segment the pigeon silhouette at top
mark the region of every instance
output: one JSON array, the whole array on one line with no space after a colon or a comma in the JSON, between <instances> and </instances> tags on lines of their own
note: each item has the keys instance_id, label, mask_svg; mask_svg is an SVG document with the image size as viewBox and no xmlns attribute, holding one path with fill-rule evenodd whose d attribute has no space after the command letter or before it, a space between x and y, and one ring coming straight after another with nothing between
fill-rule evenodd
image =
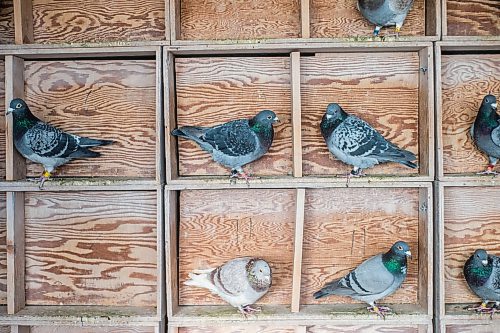
<instances>
[{"instance_id":1,"label":"pigeon silhouette at top","mask_svg":"<svg viewBox=\"0 0 500 333\"><path fill-rule=\"evenodd\" d=\"M378 35L382 27L395 26L396 35L399 33L408 13L413 5L414 0L358 0L357 7L361 14L369 21L376 26L373 32L374 37Z\"/></svg>"}]
</instances>

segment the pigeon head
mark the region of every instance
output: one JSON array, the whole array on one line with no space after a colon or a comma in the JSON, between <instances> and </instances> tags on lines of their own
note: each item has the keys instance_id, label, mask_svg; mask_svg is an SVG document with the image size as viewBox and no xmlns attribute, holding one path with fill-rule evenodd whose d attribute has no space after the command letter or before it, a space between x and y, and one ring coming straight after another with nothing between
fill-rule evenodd
<instances>
[{"instance_id":1,"label":"pigeon head","mask_svg":"<svg viewBox=\"0 0 500 333\"><path fill-rule=\"evenodd\" d=\"M335 103L330 103L327 107L326 113L325 116L327 120L341 120L346 119L347 115L343 109L341 108L339 104Z\"/></svg>"},{"instance_id":2,"label":"pigeon head","mask_svg":"<svg viewBox=\"0 0 500 333\"><path fill-rule=\"evenodd\" d=\"M279 122L279 119L273 111L269 110L261 110L253 119L253 121L259 124L270 125L275 124L273 123Z\"/></svg>"},{"instance_id":3,"label":"pigeon head","mask_svg":"<svg viewBox=\"0 0 500 333\"><path fill-rule=\"evenodd\" d=\"M253 288L259 291L265 290L271 286L272 282L272 274L271 269L268 263L264 260L255 258L255 259L250 260L247 266L248 277L251 284Z\"/></svg>"},{"instance_id":4,"label":"pigeon head","mask_svg":"<svg viewBox=\"0 0 500 333\"><path fill-rule=\"evenodd\" d=\"M26 113L30 111L26 103L23 99L17 98L11 101L8 109L6 114L9 115L7 114L13 113L17 115L21 115Z\"/></svg>"},{"instance_id":5,"label":"pigeon head","mask_svg":"<svg viewBox=\"0 0 500 333\"><path fill-rule=\"evenodd\" d=\"M391 252L398 256L403 257L407 257L411 258L411 253L409 245L406 242L402 241L397 241L391 248Z\"/></svg>"},{"instance_id":6,"label":"pigeon head","mask_svg":"<svg viewBox=\"0 0 500 333\"><path fill-rule=\"evenodd\" d=\"M488 264L488 254L485 250L481 249L478 249L474 252L473 257L473 262L475 265L476 266L482 265L483 266L487 266Z\"/></svg>"},{"instance_id":7,"label":"pigeon head","mask_svg":"<svg viewBox=\"0 0 500 333\"><path fill-rule=\"evenodd\" d=\"M490 109L496 110L497 108L497 100L495 96L491 95L487 95L483 98L482 105L483 106L488 106L492 108Z\"/></svg>"},{"instance_id":8,"label":"pigeon head","mask_svg":"<svg viewBox=\"0 0 500 333\"><path fill-rule=\"evenodd\" d=\"M407 271L407 257L411 257L411 253L409 245L403 241L397 241L391 248L388 252L382 255L382 260L384 265L388 271L395 275L406 275Z\"/></svg>"}]
</instances>

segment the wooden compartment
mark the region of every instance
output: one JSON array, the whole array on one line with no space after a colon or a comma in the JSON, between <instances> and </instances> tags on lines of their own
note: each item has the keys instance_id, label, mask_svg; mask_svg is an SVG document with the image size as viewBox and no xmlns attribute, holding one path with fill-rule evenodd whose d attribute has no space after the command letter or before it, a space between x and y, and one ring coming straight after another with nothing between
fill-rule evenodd
<instances>
[{"instance_id":1,"label":"wooden compartment","mask_svg":"<svg viewBox=\"0 0 500 333\"><path fill-rule=\"evenodd\" d=\"M301 12L300 0L275 0L270 2L262 0L246 1L218 0L201 1L193 0L171 0L170 5L172 28L172 40L231 40L248 39L252 40L294 38L301 37Z\"/></svg>"},{"instance_id":2,"label":"wooden compartment","mask_svg":"<svg viewBox=\"0 0 500 333\"><path fill-rule=\"evenodd\" d=\"M439 43L436 49L436 63L438 82L436 89L437 93L437 100L438 153L437 158L439 162L438 177L443 180L458 176L482 178L475 173L485 170L488 164L488 157L476 147L470 135L470 128L474 122L484 96L488 94L498 95L498 88L500 84L500 42L480 42L466 46L460 46L461 43Z\"/></svg>"},{"instance_id":3,"label":"wooden compartment","mask_svg":"<svg viewBox=\"0 0 500 333\"><path fill-rule=\"evenodd\" d=\"M442 21L443 39L455 39L459 38L466 39L500 39L500 8L497 0L470 0L466 1L456 0L443 0L442 5Z\"/></svg>"},{"instance_id":4,"label":"wooden compartment","mask_svg":"<svg viewBox=\"0 0 500 333\"><path fill-rule=\"evenodd\" d=\"M0 44L14 44L15 33L14 26L14 8L12 0L8 0L0 2Z\"/></svg>"},{"instance_id":5,"label":"wooden compartment","mask_svg":"<svg viewBox=\"0 0 500 333\"><path fill-rule=\"evenodd\" d=\"M33 113L41 119L68 132L89 137L114 140L112 145L92 149L101 153L102 157L90 159L78 159L56 169L53 177L95 177L119 179L134 179L140 181L160 181L163 176L162 169L163 165L161 99L160 85L161 79L161 50L157 47L146 48L98 49L73 49L57 56L59 60L54 60L55 55L53 50L34 50L35 55L28 52L13 57L11 72L16 80L21 80L13 85L16 91L10 91L9 96L24 97ZM38 177L44 168L40 165L26 160L26 176L31 177ZM12 157L19 165L14 179L24 179L24 167L25 159L17 154ZM48 187L55 182L46 182Z\"/></svg>"},{"instance_id":6,"label":"wooden compartment","mask_svg":"<svg viewBox=\"0 0 500 333\"><path fill-rule=\"evenodd\" d=\"M182 138L176 139L169 134L173 128L187 125L210 126L241 118L250 118L263 109L272 109L282 121L274 126L275 130L274 141L268 153L259 160L249 164L244 168L257 176L285 176L292 173L291 106L291 86L290 57L277 55L268 57L258 56L210 57L175 57L175 84L176 112L169 112L172 126L167 126L167 142L178 142L178 152L171 153L172 174L166 176L172 179L199 176L223 176L227 178L230 174L230 170L213 161L210 155L193 142Z\"/></svg>"},{"instance_id":7,"label":"wooden compartment","mask_svg":"<svg viewBox=\"0 0 500 333\"><path fill-rule=\"evenodd\" d=\"M340 104L346 112L358 116L372 125L386 138L395 144L416 154L419 168L412 169L396 163L385 163L366 170L366 175L373 176L424 177L429 180L433 178L433 78L431 48L425 47L418 50L407 50L381 49L357 52L346 50L341 53L317 53L313 56L302 56L300 62L302 113L302 146L303 172L304 176L334 175L346 174L353 168L334 157L328 150L320 131L319 125L329 103L335 102Z\"/></svg>"},{"instance_id":8,"label":"wooden compartment","mask_svg":"<svg viewBox=\"0 0 500 333\"><path fill-rule=\"evenodd\" d=\"M31 20L32 30L32 43L89 43L123 41L154 41L166 39L165 9L166 5L165 1L145 0L139 3L120 0L107 1L77 0L32 0L32 12L26 12L24 19Z\"/></svg>"}]
</instances>

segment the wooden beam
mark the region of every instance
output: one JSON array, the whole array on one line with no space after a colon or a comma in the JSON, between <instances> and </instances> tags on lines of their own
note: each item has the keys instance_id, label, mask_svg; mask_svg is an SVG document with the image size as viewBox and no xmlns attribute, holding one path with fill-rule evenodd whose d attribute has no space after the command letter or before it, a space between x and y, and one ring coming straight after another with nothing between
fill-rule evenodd
<instances>
[{"instance_id":1,"label":"wooden beam","mask_svg":"<svg viewBox=\"0 0 500 333\"><path fill-rule=\"evenodd\" d=\"M11 100L15 98L24 98L24 59L15 56L9 55L5 57L5 97L6 109L8 108ZM18 153L14 146L13 137L13 119L11 114L6 117L6 180L13 180L24 179L26 175L25 159Z\"/></svg>"},{"instance_id":2,"label":"wooden beam","mask_svg":"<svg viewBox=\"0 0 500 333\"><path fill-rule=\"evenodd\" d=\"M433 190L430 184L427 188L419 188L419 227L418 229L419 247L418 251L419 255L419 261L418 265L419 269L419 277L418 300L419 303L422 307L425 314L432 316L433 314L433 289L434 285L433 276L433 257L434 253L433 248L435 244L433 241Z\"/></svg>"},{"instance_id":3,"label":"wooden beam","mask_svg":"<svg viewBox=\"0 0 500 333\"><path fill-rule=\"evenodd\" d=\"M166 296L167 318L171 318L177 311L179 302L178 295L178 266L177 233L177 227L178 193L175 191L165 191L165 241L166 263Z\"/></svg>"},{"instance_id":4,"label":"wooden beam","mask_svg":"<svg viewBox=\"0 0 500 333\"><path fill-rule=\"evenodd\" d=\"M181 16L180 9L181 7L180 0L170 0L170 8L169 12L170 20L170 39L171 43L176 41L176 40L180 39L180 35L181 31L180 32Z\"/></svg>"},{"instance_id":5,"label":"wooden beam","mask_svg":"<svg viewBox=\"0 0 500 333\"><path fill-rule=\"evenodd\" d=\"M163 73L162 69L163 63L162 52L162 48L158 47L156 51L156 179L158 183L163 184L165 181L165 154L164 137L165 133L163 111L162 113L163 105Z\"/></svg>"},{"instance_id":6,"label":"wooden beam","mask_svg":"<svg viewBox=\"0 0 500 333\"><path fill-rule=\"evenodd\" d=\"M419 160L420 174L434 179L435 169L435 156L434 151L435 147L434 120L434 73L433 50L430 46L420 50L419 53L420 66L418 99L419 115L419 128L421 132L419 146Z\"/></svg>"},{"instance_id":7,"label":"wooden beam","mask_svg":"<svg viewBox=\"0 0 500 333\"><path fill-rule=\"evenodd\" d=\"M29 44L34 42L33 29L33 19L32 0L13 0L14 14L15 38L15 44Z\"/></svg>"},{"instance_id":8,"label":"wooden beam","mask_svg":"<svg viewBox=\"0 0 500 333\"><path fill-rule=\"evenodd\" d=\"M437 181L434 184L435 212L434 213L434 237L435 241L434 250L435 254L434 259L434 306L435 326L436 332L445 332L444 328L445 306L444 275L444 187L441 182Z\"/></svg>"},{"instance_id":9,"label":"wooden beam","mask_svg":"<svg viewBox=\"0 0 500 333\"><path fill-rule=\"evenodd\" d=\"M295 328L295 333L307 333L307 326L299 326Z\"/></svg>"},{"instance_id":10,"label":"wooden beam","mask_svg":"<svg viewBox=\"0 0 500 333\"><path fill-rule=\"evenodd\" d=\"M11 326L11 333L30 333L30 326L22 326L15 325Z\"/></svg>"},{"instance_id":11,"label":"wooden beam","mask_svg":"<svg viewBox=\"0 0 500 333\"><path fill-rule=\"evenodd\" d=\"M292 297L291 312L299 312L300 308L301 281L302 267L303 236L304 228L305 197L305 189L301 188L297 189L296 208L295 233L294 242L294 258L293 265L292 288Z\"/></svg>"},{"instance_id":12,"label":"wooden beam","mask_svg":"<svg viewBox=\"0 0 500 333\"><path fill-rule=\"evenodd\" d=\"M165 206L164 195L164 187L161 185L159 185L157 191L157 275L157 313L159 318L163 319L166 313L165 284L166 283L165 276L165 270L166 272L165 263L165 253L163 245L165 244L164 219Z\"/></svg>"},{"instance_id":13,"label":"wooden beam","mask_svg":"<svg viewBox=\"0 0 500 333\"><path fill-rule=\"evenodd\" d=\"M25 252L24 203L24 192L7 192L7 235L6 239L7 259L7 310L8 314L14 314L25 307Z\"/></svg>"},{"instance_id":14,"label":"wooden beam","mask_svg":"<svg viewBox=\"0 0 500 333\"><path fill-rule=\"evenodd\" d=\"M310 38L310 1L308 0L301 0L301 37L304 38Z\"/></svg>"},{"instance_id":15,"label":"wooden beam","mask_svg":"<svg viewBox=\"0 0 500 333\"><path fill-rule=\"evenodd\" d=\"M178 165L177 144L177 140L171 135L171 131L176 128L177 124L176 119L176 103L175 80L175 60L173 54L169 52L165 52L163 58L165 62L163 68L165 81L164 104L164 113L165 135L166 164L165 168L166 172L166 179L167 183L174 179L178 178Z\"/></svg>"},{"instance_id":16,"label":"wooden beam","mask_svg":"<svg viewBox=\"0 0 500 333\"><path fill-rule=\"evenodd\" d=\"M441 180L444 176L443 153L442 112L442 100L441 69L441 46L436 44L434 49L435 53L435 88L435 100L436 104L435 107L436 113L435 111L436 142L435 167L435 171L436 179Z\"/></svg>"},{"instance_id":17,"label":"wooden beam","mask_svg":"<svg viewBox=\"0 0 500 333\"><path fill-rule=\"evenodd\" d=\"M291 52L291 70L292 100L292 132L293 168L293 177L302 177L302 141L301 132L302 128L301 124L301 108L300 71L300 52Z\"/></svg>"}]
</instances>

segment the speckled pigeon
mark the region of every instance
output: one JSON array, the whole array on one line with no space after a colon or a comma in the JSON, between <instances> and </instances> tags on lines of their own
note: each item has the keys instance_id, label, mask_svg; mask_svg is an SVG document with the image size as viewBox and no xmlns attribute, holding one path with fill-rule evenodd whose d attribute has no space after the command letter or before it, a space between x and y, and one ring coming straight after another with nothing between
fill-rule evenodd
<instances>
[{"instance_id":1,"label":"speckled pigeon","mask_svg":"<svg viewBox=\"0 0 500 333\"><path fill-rule=\"evenodd\" d=\"M497 100L495 96L491 95L488 95L484 97L475 121L470 130L471 135L477 147L486 154L488 155L489 160L489 164L486 171L481 172L478 174L490 174L497 175L498 173L493 170L500 156L500 117L497 113Z\"/></svg>"},{"instance_id":2,"label":"speckled pigeon","mask_svg":"<svg viewBox=\"0 0 500 333\"><path fill-rule=\"evenodd\" d=\"M464 266L464 276L470 288L475 294L481 298L482 302L480 306L467 308L469 310L474 310L483 313L488 313L492 315L496 312L500 311L500 257L489 254L484 249L477 249L474 253L466 262ZM489 308L487 303L494 300L496 307Z\"/></svg>"},{"instance_id":3,"label":"speckled pigeon","mask_svg":"<svg viewBox=\"0 0 500 333\"><path fill-rule=\"evenodd\" d=\"M368 259L361 264L345 276L327 283L324 287L313 295L316 300L329 295L347 296L352 298L369 304L368 311L377 313L380 317L385 318L385 314L390 313L391 309L387 307L379 306L375 303L380 299L392 294L401 286L405 279L407 274L407 257L411 257L411 253L408 244L402 241L397 241L388 252L379 254Z\"/></svg>"},{"instance_id":4,"label":"speckled pigeon","mask_svg":"<svg viewBox=\"0 0 500 333\"><path fill-rule=\"evenodd\" d=\"M13 125L14 145L21 155L34 162L42 164L44 168L44 172L39 179L41 189L45 181L49 179L54 169L76 158L87 158L100 157L100 153L89 150L89 148L104 145L108 145L114 142L110 140L101 140L82 137L64 132L57 128L42 121L32 114L28 106L22 99L17 98L12 100L8 109L7 114L13 114Z\"/></svg>"},{"instance_id":5,"label":"speckled pigeon","mask_svg":"<svg viewBox=\"0 0 500 333\"><path fill-rule=\"evenodd\" d=\"M242 178L248 180L249 176L242 169L243 166L260 158L270 149L274 136L273 124L280 120L272 110L263 110L251 119L241 119L232 121L211 127L206 127L184 126L172 131L172 135L181 137L195 141L201 148L211 154L213 160L227 167L231 168L231 177Z\"/></svg>"},{"instance_id":6,"label":"speckled pigeon","mask_svg":"<svg viewBox=\"0 0 500 333\"><path fill-rule=\"evenodd\" d=\"M374 37L378 35L382 27L391 26L395 26L397 35L400 31L405 19L413 4L414 0L358 0L358 9L365 18L376 26L373 33Z\"/></svg>"},{"instance_id":7,"label":"speckled pigeon","mask_svg":"<svg viewBox=\"0 0 500 333\"><path fill-rule=\"evenodd\" d=\"M272 273L269 264L263 259L248 257L243 257L231 260L218 267L204 270L196 270L188 275L191 278L184 283L186 285L199 287L207 289L238 309L244 316L260 311L260 308L251 306L267 293L272 283Z\"/></svg>"},{"instance_id":8,"label":"speckled pigeon","mask_svg":"<svg viewBox=\"0 0 500 333\"><path fill-rule=\"evenodd\" d=\"M362 176L362 169L368 168L380 163L389 162L395 162L400 163L411 168L417 168L417 164L410 162L417 158L413 153L399 148L387 140L366 122L356 116L348 115L337 103L332 103L327 106L327 110L320 124L320 129L330 152L344 163L352 165L354 167L349 176Z\"/></svg>"}]
</instances>

